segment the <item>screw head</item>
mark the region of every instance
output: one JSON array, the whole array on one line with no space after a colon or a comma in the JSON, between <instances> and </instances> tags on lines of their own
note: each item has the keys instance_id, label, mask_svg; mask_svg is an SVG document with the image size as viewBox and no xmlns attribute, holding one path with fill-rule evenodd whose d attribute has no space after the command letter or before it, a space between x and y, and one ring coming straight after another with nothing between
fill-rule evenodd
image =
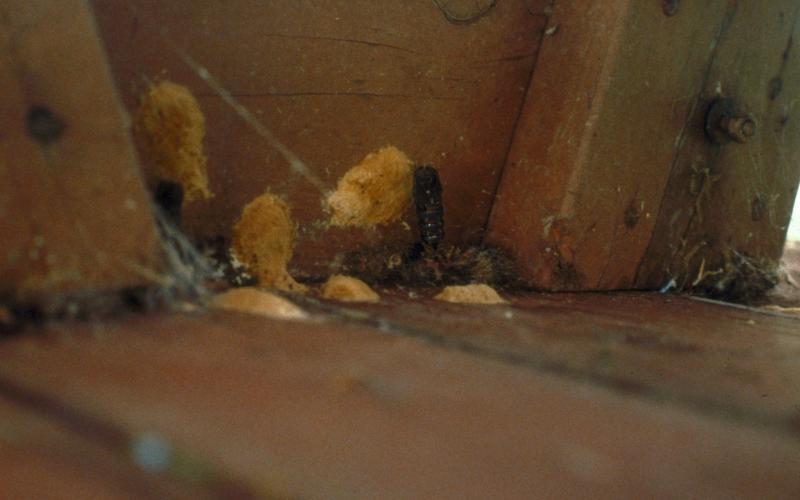
<instances>
[{"instance_id":1,"label":"screw head","mask_svg":"<svg viewBox=\"0 0 800 500\"><path fill-rule=\"evenodd\" d=\"M755 135L757 131L757 126L756 122L752 117L738 111L736 103L730 98L719 98L712 102L706 115L705 128L706 136L714 143L721 145L734 141L741 144L745 143Z\"/></svg>"},{"instance_id":2,"label":"screw head","mask_svg":"<svg viewBox=\"0 0 800 500\"><path fill-rule=\"evenodd\" d=\"M720 128L729 138L741 144L745 143L756 134L756 123L752 118L745 116L736 116L738 117L723 118L720 122Z\"/></svg>"},{"instance_id":3,"label":"screw head","mask_svg":"<svg viewBox=\"0 0 800 500\"><path fill-rule=\"evenodd\" d=\"M756 132L756 125L755 121L750 118L743 118L739 126L739 129L743 136L749 138L754 136Z\"/></svg>"}]
</instances>

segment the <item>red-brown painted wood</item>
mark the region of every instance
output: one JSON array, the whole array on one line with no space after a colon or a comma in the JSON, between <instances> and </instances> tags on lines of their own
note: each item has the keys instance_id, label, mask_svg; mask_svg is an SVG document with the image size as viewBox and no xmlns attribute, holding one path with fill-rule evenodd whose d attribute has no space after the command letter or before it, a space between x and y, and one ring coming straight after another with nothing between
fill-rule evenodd
<instances>
[{"instance_id":1,"label":"red-brown painted wood","mask_svg":"<svg viewBox=\"0 0 800 500\"><path fill-rule=\"evenodd\" d=\"M681 2L677 15L665 16L661 2L616 1L608 2L557 1L550 24L556 31L544 40L494 206L488 230L488 241L509 249L516 257L522 273L533 284L544 289L624 289L633 287L637 268L650 242L674 159L693 112L731 2L724 0L703 3Z\"/></svg>"},{"instance_id":2,"label":"red-brown painted wood","mask_svg":"<svg viewBox=\"0 0 800 500\"><path fill-rule=\"evenodd\" d=\"M514 497L547 496L592 498L700 496L794 498L800 490L797 473L800 462L794 387L800 372L790 359L798 343L798 320L660 296L587 296L517 297L511 306L487 307L436 305L389 298L383 305L321 312L322 305L305 304L313 320L285 322L232 313L177 316L128 317L123 321L57 325L0 343L0 398L8 398L9 388L50 402L36 407L37 418L62 423L67 413L131 439L150 431L174 453L162 478L197 485L222 485L243 495L318 497ZM117 461L125 458L128 450L105 444ZM656 314L650 325L641 321L644 314ZM686 314L701 323L689 329ZM710 363L705 371L697 368L704 357ZM53 454L64 448L53 440ZM455 315L473 320L454 322Z\"/></svg>"},{"instance_id":3,"label":"red-brown painted wood","mask_svg":"<svg viewBox=\"0 0 800 500\"><path fill-rule=\"evenodd\" d=\"M394 144L417 162L438 165L445 188L445 217L447 238L454 243L479 242L482 234L544 28L547 1L479 2L464 0L431 1L339 0L284 2L241 1L227 6L185 1L119 0L93 2L118 85L130 111L148 80L168 79L190 86L207 118L210 187L216 196L208 202L186 207L186 226L195 236L228 236L244 205L267 190L286 196L301 227L294 265L300 272L326 275L334 255L363 243L411 242L416 236L399 224L378 233L322 229L321 192L289 169L286 161L178 58L160 32L210 71L232 95L305 162L330 190L338 178L370 152ZM455 23L454 19L479 14L489 8L472 22ZM416 224L410 210L406 221Z\"/></svg>"},{"instance_id":4,"label":"red-brown painted wood","mask_svg":"<svg viewBox=\"0 0 800 500\"><path fill-rule=\"evenodd\" d=\"M0 242L0 298L28 301L55 294L114 289L148 283L151 275L161 270L158 240L147 196L142 186L131 140L89 8L85 1L11 0L0 5L0 114ZM39 139L30 133L31 116L38 116Z\"/></svg>"}]
</instances>

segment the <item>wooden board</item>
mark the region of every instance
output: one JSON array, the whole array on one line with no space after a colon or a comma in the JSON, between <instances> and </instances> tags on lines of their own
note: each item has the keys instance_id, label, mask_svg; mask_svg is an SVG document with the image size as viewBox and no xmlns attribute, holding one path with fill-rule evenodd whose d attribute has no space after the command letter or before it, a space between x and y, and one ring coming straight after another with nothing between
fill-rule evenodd
<instances>
[{"instance_id":1,"label":"wooden board","mask_svg":"<svg viewBox=\"0 0 800 500\"><path fill-rule=\"evenodd\" d=\"M0 483L0 495L4 498L83 498L106 499L133 498L212 498L207 490L193 487L189 482L160 477L138 467L127 457L129 446L124 434L114 432L97 432L97 428L81 414L67 414L58 406L48 407L49 401L6 384L0 391L0 412L2 419L0 426L0 464L4 472ZM108 425L102 421L99 429L107 431Z\"/></svg>"},{"instance_id":2,"label":"wooden board","mask_svg":"<svg viewBox=\"0 0 800 500\"><path fill-rule=\"evenodd\" d=\"M523 273L534 285L548 289L624 289L633 286L636 270L651 238L673 161L697 102L716 43L731 8L729 1L681 2L677 15L665 15L661 2L618 1L593 3L588 9L584 1L557 1L550 24L558 30L544 41L489 223L488 241L513 251Z\"/></svg>"},{"instance_id":3,"label":"wooden board","mask_svg":"<svg viewBox=\"0 0 800 500\"><path fill-rule=\"evenodd\" d=\"M109 290L146 283L145 271L159 270L160 260L158 241L147 197L143 189L125 121L87 4L80 0L13 0L0 4L0 121L3 125L0 138L0 300L34 300L46 295L91 290Z\"/></svg>"},{"instance_id":4,"label":"wooden board","mask_svg":"<svg viewBox=\"0 0 800 500\"><path fill-rule=\"evenodd\" d=\"M678 286L714 283L713 274L703 281L704 273L714 273L724 265L726 256L736 252L758 262L777 263L780 258L800 178L800 109L795 105L800 89L800 61L797 44L800 39L800 5L792 1L774 1L767 4L752 2L734 2L736 7L718 44L701 92L701 103L690 116L687 133L677 152L651 243L641 262L636 284L640 287L658 287L674 279ZM757 125L756 135L746 144L730 143L720 146L711 145L701 131L709 103L719 94L734 99L742 113L753 116Z\"/></svg>"},{"instance_id":5,"label":"wooden board","mask_svg":"<svg viewBox=\"0 0 800 500\"><path fill-rule=\"evenodd\" d=\"M440 306L397 299L363 308L305 304L313 320L285 322L238 314L164 315L129 317L123 321L56 325L0 343L0 392L1 436L10 434L20 408L32 413L32 422L45 421L93 442L94 450L68 468L98 482L98 491L121 491L120 496L137 497L160 480L187 490L230 497L411 498L528 498L532 496L580 498L754 497L795 498L800 490L798 428L778 403L797 403L794 394L773 388L795 385L800 373L790 361L799 339L790 319L661 296L617 296L519 296L511 307ZM160 470L150 472L139 490L127 495L117 486L136 477L130 447L146 434L167 453ZM70 449L69 442L40 424L23 436L50 462ZM589 370L581 377L550 369L542 358L558 359L564 352ZM711 361L704 372L688 361L669 371L680 357ZM97 478L93 457L108 456L103 470L116 471ZM603 366L630 382L606 384ZM641 324L641 314L661 311L652 328ZM46 472L40 484L53 484L63 469ZM773 348L786 351L777 378ZM703 323L688 330L683 310ZM25 464L11 464L17 478ZM608 348L602 356L594 349L603 342ZM635 384L663 387L654 392ZM747 364L752 373L737 372Z\"/></svg>"},{"instance_id":6,"label":"wooden board","mask_svg":"<svg viewBox=\"0 0 800 500\"><path fill-rule=\"evenodd\" d=\"M679 288L691 286L698 274L719 269L731 249L757 260L778 261L800 173L794 99L800 89L792 42L799 10L793 2L758 3L720 0L713 2L681 2L673 15L666 15L661 2L603 2L586 9L582 2L557 2L551 25L559 29L545 40L493 210L487 240L513 251L526 277L537 286L553 290L659 288L674 279ZM719 96L734 98L743 111L757 121L757 135L747 144L714 145L704 134L705 118L711 103Z\"/></svg>"},{"instance_id":7,"label":"wooden board","mask_svg":"<svg viewBox=\"0 0 800 500\"><path fill-rule=\"evenodd\" d=\"M332 189L341 175L370 152L392 143L417 162L439 165L445 189L446 238L454 243L480 241L545 24L545 0L498 2L463 0L432 1L348 0L281 2L240 1L227 5L188 1L117 0L93 2L117 81L128 109L135 109L138 95L150 80L168 79L191 87L207 118L210 186L215 196L210 202L187 207L186 226L195 236L228 236L245 203L269 189L287 197L301 228L295 263L303 272L325 274L334 255L363 243L412 241L416 236L399 224L377 234L322 230L321 192L290 170L285 160L177 57L170 44L197 60L243 105L293 151ZM415 225L409 211L408 223Z\"/></svg>"},{"instance_id":8,"label":"wooden board","mask_svg":"<svg viewBox=\"0 0 800 500\"><path fill-rule=\"evenodd\" d=\"M788 429L800 435L800 416L797 412L800 388L800 317L707 303L678 296L634 293L600 294L561 294L510 296L511 307L482 308L429 301L409 301L403 298L390 299L380 306L358 306L359 310L369 313L369 324L391 328L439 344L582 381L587 381L641 397L672 403L710 413ZM357 321L359 316L350 314L350 321Z\"/></svg>"}]
</instances>

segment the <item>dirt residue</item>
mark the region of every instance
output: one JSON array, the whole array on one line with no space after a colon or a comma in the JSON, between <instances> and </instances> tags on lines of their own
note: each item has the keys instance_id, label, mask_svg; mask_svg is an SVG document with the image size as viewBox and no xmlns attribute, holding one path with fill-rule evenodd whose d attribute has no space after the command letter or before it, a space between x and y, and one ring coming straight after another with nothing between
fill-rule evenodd
<instances>
[{"instance_id":1,"label":"dirt residue","mask_svg":"<svg viewBox=\"0 0 800 500\"><path fill-rule=\"evenodd\" d=\"M260 315L280 319L303 319L308 317L307 312L288 300L275 294L265 291L250 287L244 287L229 290L214 297L210 305L214 308Z\"/></svg>"},{"instance_id":2,"label":"dirt residue","mask_svg":"<svg viewBox=\"0 0 800 500\"><path fill-rule=\"evenodd\" d=\"M500 249L486 246L471 246L463 248L450 245L443 245L435 249L421 247L383 246L364 248L345 254L336 272L354 276L373 286L434 287L475 283L483 283L505 290L525 288L525 284L519 276L512 259Z\"/></svg>"},{"instance_id":3,"label":"dirt residue","mask_svg":"<svg viewBox=\"0 0 800 500\"><path fill-rule=\"evenodd\" d=\"M691 292L702 294L720 300L739 303L754 304L763 299L779 282L779 263L767 257L752 257L745 253L730 248L722 252L722 266L709 266L703 257L695 279L688 288ZM690 257L685 260L690 263Z\"/></svg>"},{"instance_id":4,"label":"dirt residue","mask_svg":"<svg viewBox=\"0 0 800 500\"><path fill-rule=\"evenodd\" d=\"M208 199L212 196L208 186L208 180L203 142L206 131L204 117L195 98L186 87L168 81L164 81L150 87L140 98L139 106L134 119L134 131L143 149L142 154L157 166L159 178L179 183L183 189L185 202Z\"/></svg>"},{"instance_id":5,"label":"dirt residue","mask_svg":"<svg viewBox=\"0 0 800 500\"><path fill-rule=\"evenodd\" d=\"M232 253L246 268L249 274L258 280L260 286L295 292L306 292L306 287L296 282L287 271L287 265L292 257L295 239L296 227L291 218L289 206L277 196L267 193L258 197L246 205L239 220L234 227Z\"/></svg>"},{"instance_id":6,"label":"dirt residue","mask_svg":"<svg viewBox=\"0 0 800 500\"><path fill-rule=\"evenodd\" d=\"M333 226L370 228L379 225L384 225L399 220L410 203L413 184L413 165L407 156L395 147L389 146L367 156L357 165L351 168L338 182L336 191L330 194L326 201L331 212L330 223Z\"/></svg>"},{"instance_id":7,"label":"dirt residue","mask_svg":"<svg viewBox=\"0 0 800 500\"><path fill-rule=\"evenodd\" d=\"M380 302L379 295L375 292L365 283L357 278L341 275L334 275L329 278L322 288L322 298L348 302Z\"/></svg>"},{"instance_id":8,"label":"dirt residue","mask_svg":"<svg viewBox=\"0 0 800 500\"><path fill-rule=\"evenodd\" d=\"M469 284L471 285L453 286L448 286L440 293L434 297L437 300L455 303L480 304L503 304L508 303L491 287L484 284Z\"/></svg>"}]
</instances>

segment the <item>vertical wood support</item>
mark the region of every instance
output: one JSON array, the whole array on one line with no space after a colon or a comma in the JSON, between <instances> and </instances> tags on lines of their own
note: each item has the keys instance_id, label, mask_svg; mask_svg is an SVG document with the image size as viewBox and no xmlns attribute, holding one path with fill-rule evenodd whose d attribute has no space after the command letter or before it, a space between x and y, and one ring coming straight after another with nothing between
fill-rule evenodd
<instances>
[{"instance_id":1,"label":"vertical wood support","mask_svg":"<svg viewBox=\"0 0 800 500\"><path fill-rule=\"evenodd\" d=\"M661 3L619 0L608 2L557 1L550 25L559 29L545 39L490 219L487 240L513 251L525 276L536 286L551 289L614 289L661 286L672 277L678 248L693 248L700 240L709 241L705 266L726 247L744 248L755 255L778 257L783 240L782 229L790 211L792 190L797 187L797 145L793 126L791 98L798 90L791 57L784 56L798 8L786 1L760 5L743 1L681 2L676 12L668 12ZM747 146L714 146L702 132L707 108L717 89L740 100L743 107L756 116L760 132ZM689 183L705 172L710 189L690 190ZM696 251L684 275L695 275L702 262L702 255ZM734 221L751 218L751 212L760 214L760 230ZM683 242L689 219L695 220L695 242ZM706 169L711 156L727 164L725 172ZM780 76L782 89L779 97L768 99L770 90ZM700 206L704 213L702 225L691 215Z\"/></svg>"},{"instance_id":2,"label":"vertical wood support","mask_svg":"<svg viewBox=\"0 0 800 500\"><path fill-rule=\"evenodd\" d=\"M796 104L800 91L800 59L796 45L800 40L800 4L790 0L763 3L748 1L732 2L733 11L717 46L700 97L701 102L690 118L688 132L676 155L651 243L641 263L636 285L647 288L660 286L674 279L677 287L723 287L730 271L725 265L756 266L767 270L780 259L800 176L800 107ZM742 116L748 116L755 121L755 134L743 144L730 140L721 145L711 144L702 132L710 104L720 97L730 98Z\"/></svg>"},{"instance_id":3,"label":"vertical wood support","mask_svg":"<svg viewBox=\"0 0 800 500\"><path fill-rule=\"evenodd\" d=\"M550 24L559 29L544 41L523 114L518 127L489 224L488 241L513 251L526 277L537 286L550 289L606 289L631 287L637 265L652 235L655 218L676 150L676 143L694 106L728 3L720 0L701 5L691 2L682 3L680 13L667 17L658 2L616 1L587 4L578 0L557 2Z\"/></svg>"},{"instance_id":4,"label":"vertical wood support","mask_svg":"<svg viewBox=\"0 0 800 500\"><path fill-rule=\"evenodd\" d=\"M148 199L143 190L125 116L121 109L96 32L90 8L84 0L6 0L0 6L0 133L0 296L6 300L36 300L52 294L122 288L147 283L144 275L160 266L158 238Z\"/></svg>"}]
</instances>

